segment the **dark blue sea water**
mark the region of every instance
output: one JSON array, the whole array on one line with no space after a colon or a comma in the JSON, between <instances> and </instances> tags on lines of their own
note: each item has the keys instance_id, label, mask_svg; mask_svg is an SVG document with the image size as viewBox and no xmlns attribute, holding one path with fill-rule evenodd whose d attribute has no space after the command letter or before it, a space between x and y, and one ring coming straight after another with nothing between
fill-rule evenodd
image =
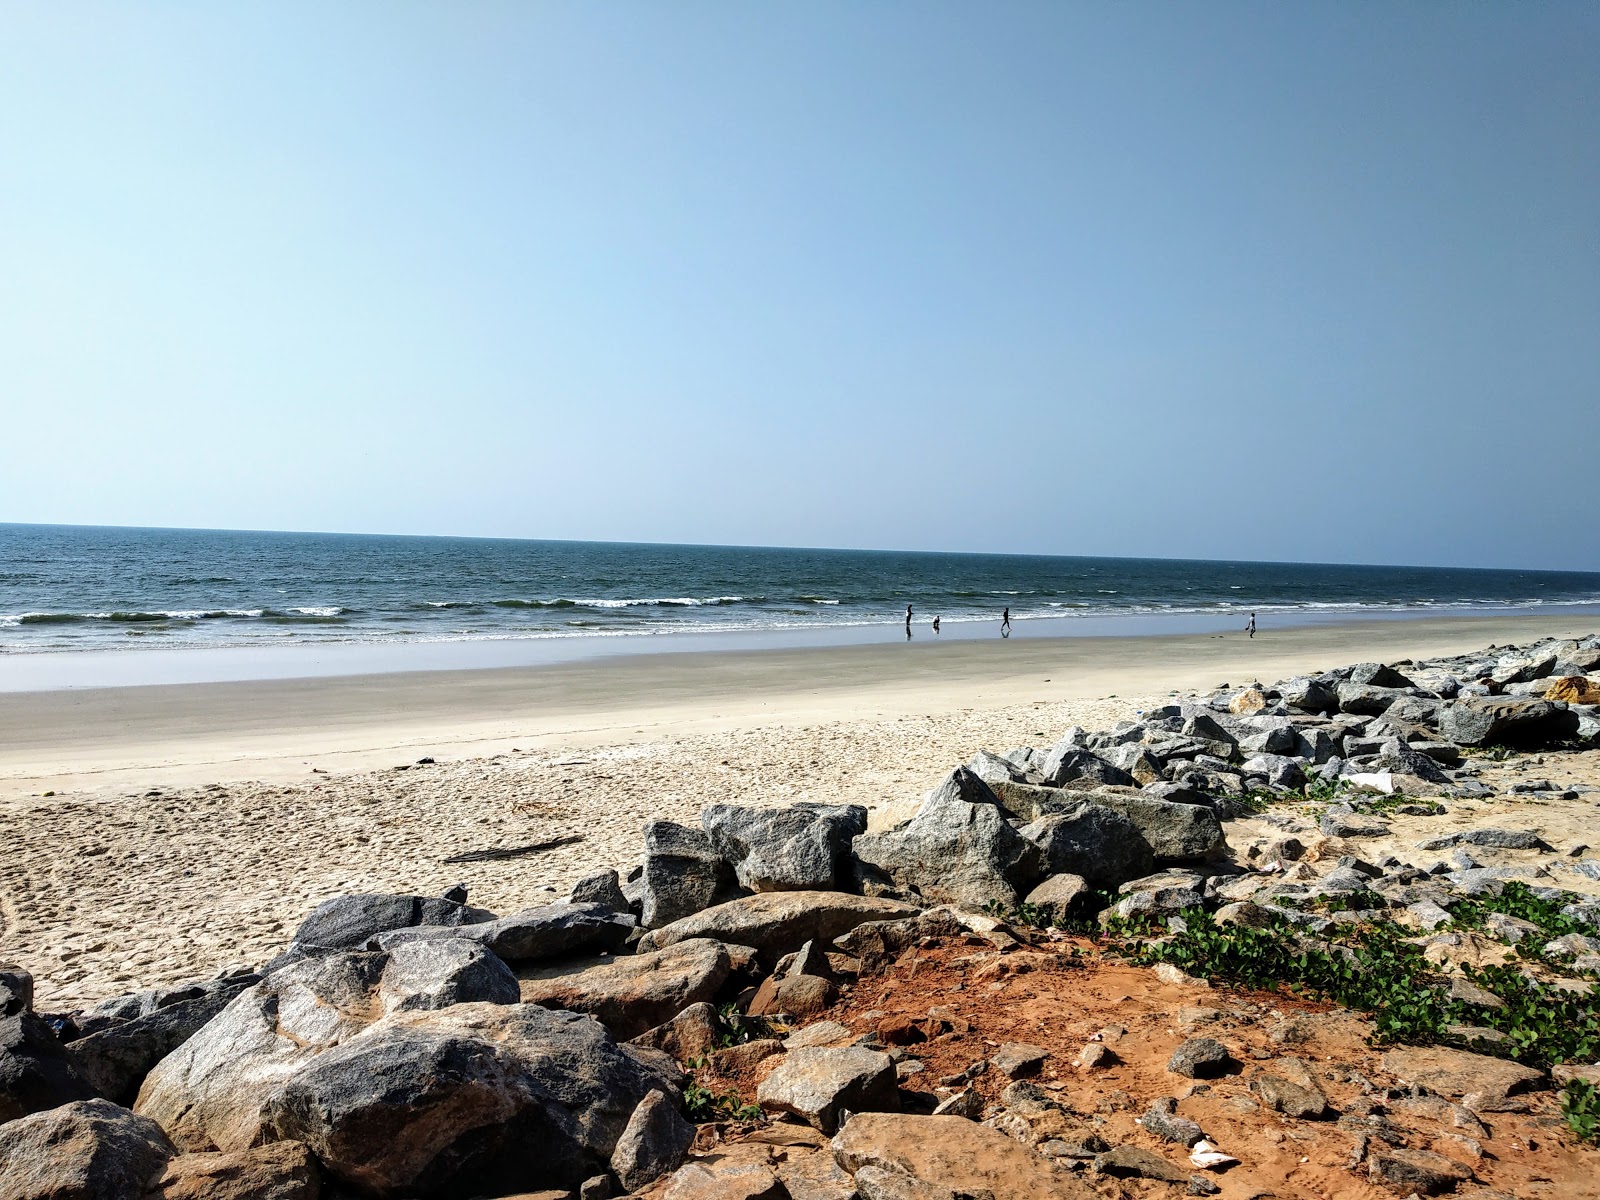
<instances>
[{"instance_id":1,"label":"dark blue sea water","mask_svg":"<svg viewBox=\"0 0 1600 1200\"><path fill-rule=\"evenodd\" d=\"M901 624L909 602L921 629L936 614L947 625L996 620L1006 606L1015 620L1163 613L1231 614L1338 613L1377 615L1600 603L1600 574L1590 573L770 548L746 548L421 537L0 525L0 648L6 651L580 637Z\"/></svg>"}]
</instances>

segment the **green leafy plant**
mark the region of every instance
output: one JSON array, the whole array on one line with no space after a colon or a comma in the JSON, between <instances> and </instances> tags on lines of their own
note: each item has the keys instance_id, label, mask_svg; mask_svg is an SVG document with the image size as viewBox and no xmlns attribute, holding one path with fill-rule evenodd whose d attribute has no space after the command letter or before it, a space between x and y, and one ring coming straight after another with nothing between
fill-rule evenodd
<instances>
[{"instance_id":1,"label":"green leafy plant","mask_svg":"<svg viewBox=\"0 0 1600 1200\"><path fill-rule=\"evenodd\" d=\"M1564 1088L1561 1100L1561 1109L1564 1120L1576 1137L1583 1141L1592 1142L1600 1141L1600 1090L1587 1080L1573 1079Z\"/></svg>"},{"instance_id":2,"label":"green leafy plant","mask_svg":"<svg viewBox=\"0 0 1600 1200\"><path fill-rule=\"evenodd\" d=\"M752 1017L743 1013L736 1002L728 1002L718 1009L718 1019L721 1030L717 1036L718 1048L724 1048L771 1036L774 1031L773 1023L763 1017Z\"/></svg>"},{"instance_id":3,"label":"green leafy plant","mask_svg":"<svg viewBox=\"0 0 1600 1200\"><path fill-rule=\"evenodd\" d=\"M697 1124L715 1121L750 1121L762 1119L763 1113L758 1105L746 1104L736 1091L730 1091L719 1093L704 1087L696 1080L691 1080L684 1090L685 1113L690 1121Z\"/></svg>"}]
</instances>

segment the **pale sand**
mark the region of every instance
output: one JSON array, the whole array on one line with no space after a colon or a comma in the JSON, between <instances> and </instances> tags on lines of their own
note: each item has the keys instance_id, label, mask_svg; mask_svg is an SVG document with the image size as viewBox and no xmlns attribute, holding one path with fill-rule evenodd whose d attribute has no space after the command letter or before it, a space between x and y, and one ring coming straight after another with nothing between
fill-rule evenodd
<instances>
[{"instance_id":1,"label":"pale sand","mask_svg":"<svg viewBox=\"0 0 1600 1200\"><path fill-rule=\"evenodd\" d=\"M1378 622L1274 632L1250 642L1239 635L934 643L797 651L653 656L534 668L0 695L0 829L0 955L36 973L41 1007L68 1006L271 957L314 903L348 891L435 891L465 881L475 903L504 912L561 896L579 876L603 865L625 868L639 860L641 824L654 816L691 821L708 801L769 804L807 799L867 803L878 825L907 814L927 787L977 749L1049 743L1071 724L1102 728L1170 694L1372 660L1430 657L1537 638L1588 634L1594 618L1549 617ZM440 861L463 851L525 844L573 834L586 840L533 858L462 866ZM427 754L440 763L401 771L393 768Z\"/></svg>"}]
</instances>

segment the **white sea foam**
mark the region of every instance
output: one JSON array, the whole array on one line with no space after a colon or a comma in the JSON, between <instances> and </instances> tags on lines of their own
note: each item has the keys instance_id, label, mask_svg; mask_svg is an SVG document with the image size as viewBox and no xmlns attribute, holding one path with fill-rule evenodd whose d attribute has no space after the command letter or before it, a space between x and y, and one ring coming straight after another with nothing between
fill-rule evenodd
<instances>
[{"instance_id":1,"label":"white sea foam","mask_svg":"<svg viewBox=\"0 0 1600 1200\"><path fill-rule=\"evenodd\" d=\"M299 615L318 617L334 617L349 611L340 606L303 606L287 608L287 612Z\"/></svg>"}]
</instances>

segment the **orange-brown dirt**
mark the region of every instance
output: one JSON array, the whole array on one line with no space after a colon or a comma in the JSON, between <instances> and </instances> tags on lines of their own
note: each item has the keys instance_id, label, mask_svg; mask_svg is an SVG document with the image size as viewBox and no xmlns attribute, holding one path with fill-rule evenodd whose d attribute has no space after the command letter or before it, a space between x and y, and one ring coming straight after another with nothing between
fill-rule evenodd
<instances>
[{"instance_id":1,"label":"orange-brown dirt","mask_svg":"<svg viewBox=\"0 0 1600 1200\"><path fill-rule=\"evenodd\" d=\"M1470 1168L1476 1178L1457 1189L1463 1197L1485 1188L1521 1200L1574 1200L1600 1196L1600 1154L1571 1140L1559 1115L1559 1094L1549 1090L1517 1098L1526 1111L1470 1114L1441 1098L1415 1096L1381 1067L1381 1049L1369 1046L1370 1023L1345 1010L1285 994L1213 988L1198 982L1164 982L1154 971L1102 954L1087 940L1063 938L998 951L981 936L911 949L884 975L860 978L833 1008L813 1019L838 1021L857 1035L923 1025L934 1036L902 1048L925 1069L902 1077L902 1091L924 1093L924 1110L957 1090L939 1085L1013 1041L1043 1046L1052 1054L1034 1079L1061 1108L1036 1117L1001 1117L1002 1130L1032 1143L1096 1134L1110 1144L1139 1145L1192 1172L1184 1146L1159 1140L1136 1121L1158 1097L1175 1097L1178 1115L1197 1122L1216 1146L1240 1161L1229 1170L1208 1172L1224 1200L1274 1196L1282 1200L1376 1200L1401 1194L1370 1179L1366 1164L1352 1164L1359 1139L1432 1151ZM1336 1114L1322 1120L1292 1119L1271 1111L1250 1088L1251 1079L1286 1055L1308 1062ZM1201 1082L1165 1070L1173 1050L1188 1037L1213 1037L1227 1047L1239 1064L1222 1078ZM757 1084L781 1060L771 1058L727 1076L702 1066L697 1081L716 1092L733 1091L753 1103ZM1086 1169L1085 1182L1110 1198L1183 1195L1181 1183L1097 1178ZM992 1120L1010 1080L992 1067L973 1079ZM1108 1067L1084 1070L1073 1064L1090 1040L1101 1040L1117 1057ZM752 1127L733 1125L702 1131L699 1148L740 1139ZM956 1024L927 1020L936 1006Z\"/></svg>"}]
</instances>

